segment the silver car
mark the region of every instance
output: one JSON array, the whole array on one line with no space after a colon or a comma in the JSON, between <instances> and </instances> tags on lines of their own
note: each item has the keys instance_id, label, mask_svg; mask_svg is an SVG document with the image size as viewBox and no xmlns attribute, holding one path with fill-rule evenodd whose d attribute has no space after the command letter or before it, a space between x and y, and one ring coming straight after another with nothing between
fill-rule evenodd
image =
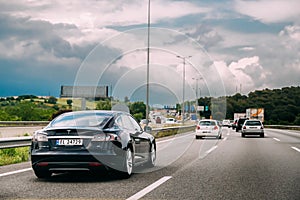
<instances>
[{"instance_id":1,"label":"silver car","mask_svg":"<svg viewBox=\"0 0 300 200\"><path fill-rule=\"evenodd\" d=\"M205 119L207 120L200 120L197 125L195 133L196 135L195 134L196 139L200 139L204 137L215 137L219 139L223 138L222 137L222 127L218 122L217 120Z\"/></svg>"},{"instance_id":2,"label":"silver car","mask_svg":"<svg viewBox=\"0 0 300 200\"><path fill-rule=\"evenodd\" d=\"M257 120L246 120L242 126L241 135L243 137L245 137L247 135L260 135L260 137L264 137L264 127L261 121Z\"/></svg>"}]
</instances>

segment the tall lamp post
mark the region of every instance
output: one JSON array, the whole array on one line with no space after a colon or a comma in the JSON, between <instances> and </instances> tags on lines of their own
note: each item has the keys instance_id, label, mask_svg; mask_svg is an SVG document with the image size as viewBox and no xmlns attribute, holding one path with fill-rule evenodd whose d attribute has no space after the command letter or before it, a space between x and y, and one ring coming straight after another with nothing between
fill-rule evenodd
<instances>
[{"instance_id":1,"label":"tall lamp post","mask_svg":"<svg viewBox=\"0 0 300 200\"><path fill-rule=\"evenodd\" d=\"M195 102L196 106L195 104L196 107L195 111L196 109L196 114L197 114L198 100L198 81L204 79L201 77L199 78L193 78L191 79L196 80L196 101ZM201 97L201 93L200 91L200 95Z\"/></svg>"},{"instance_id":2,"label":"tall lamp post","mask_svg":"<svg viewBox=\"0 0 300 200\"><path fill-rule=\"evenodd\" d=\"M185 56L187 57L180 56L176 56L179 58L183 59L183 87L182 102L182 124L184 124L184 114L185 112L184 113L185 107L185 67L186 59L193 57L191 56Z\"/></svg>"},{"instance_id":3,"label":"tall lamp post","mask_svg":"<svg viewBox=\"0 0 300 200\"><path fill-rule=\"evenodd\" d=\"M148 36L147 41L147 78L146 82L147 80L146 87L146 124L148 127L149 123L149 69L150 57L149 59L150 55L150 0L148 2L148 31L147 38Z\"/></svg>"}]
</instances>

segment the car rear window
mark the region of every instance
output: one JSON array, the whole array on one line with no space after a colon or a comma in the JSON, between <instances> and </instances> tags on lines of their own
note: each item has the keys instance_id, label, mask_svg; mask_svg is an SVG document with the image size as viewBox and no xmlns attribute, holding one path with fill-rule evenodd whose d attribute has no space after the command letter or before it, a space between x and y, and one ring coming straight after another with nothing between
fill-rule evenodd
<instances>
[{"instance_id":1,"label":"car rear window","mask_svg":"<svg viewBox=\"0 0 300 200\"><path fill-rule=\"evenodd\" d=\"M69 114L62 115L53 120L50 125L52 127L79 127L98 126L104 126L107 121L112 117L110 114L104 113L67 113Z\"/></svg>"},{"instance_id":2,"label":"car rear window","mask_svg":"<svg viewBox=\"0 0 300 200\"><path fill-rule=\"evenodd\" d=\"M199 124L201 126L213 126L217 124L213 121L200 121Z\"/></svg>"},{"instance_id":3,"label":"car rear window","mask_svg":"<svg viewBox=\"0 0 300 200\"><path fill-rule=\"evenodd\" d=\"M261 122L259 121L248 121L244 124L251 126L260 126L261 124Z\"/></svg>"}]
</instances>

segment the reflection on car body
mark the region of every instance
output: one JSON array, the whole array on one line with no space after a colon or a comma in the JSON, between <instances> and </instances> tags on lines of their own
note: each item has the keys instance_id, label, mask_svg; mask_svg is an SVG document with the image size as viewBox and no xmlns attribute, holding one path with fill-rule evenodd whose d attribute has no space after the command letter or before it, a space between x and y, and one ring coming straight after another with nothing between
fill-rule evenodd
<instances>
[{"instance_id":1,"label":"reflection on car body","mask_svg":"<svg viewBox=\"0 0 300 200\"><path fill-rule=\"evenodd\" d=\"M155 165L156 155L156 144L153 136L143 131L139 125L131 115L127 113L115 111L78 111L63 114L51 121L48 126L41 130L35 132L32 142L31 149L31 157L32 167L37 177L42 178L50 177L53 172L57 172L79 170L86 170L95 172L104 167L107 169L113 169L119 172L122 177L129 177L132 173L134 167L142 164L151 167Z\"/></svg>"}]
</instances>

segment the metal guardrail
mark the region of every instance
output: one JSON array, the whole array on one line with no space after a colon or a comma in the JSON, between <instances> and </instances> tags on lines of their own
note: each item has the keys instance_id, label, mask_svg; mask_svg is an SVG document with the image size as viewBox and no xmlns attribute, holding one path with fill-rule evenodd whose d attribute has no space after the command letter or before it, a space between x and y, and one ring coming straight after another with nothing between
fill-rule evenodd
<instances>
[{"instance_id":1,"label":"metal guardrail","mask_svg":"<svg viewBox=\"0 0 300 200\"><path fill-rule=\"evenodd\" d=\"M4 138L0 138L0 149L13 148L17 147L21 147L30 146L31 144L32 136L25 136L23 137L16 137ZM183 126L159 128L152 129L150 133L157 137L158 133L166 131L178 131L188 129L195 127L195 125L191 126Z\"/></svg>"},{"instance_id":2,"label":"metal guardrail","mask_svg":"<svg viewBox=\"0 0 300 200\"><path fill-rule=\"evenodd\" d=\"M23 137L16 137L4 138L0 138L0 149L10 148L21 147L30 146L31 144L31 142L32 136L25 136ZM187 126L176 126L172 127L156 128L151 130L150 133L155 136L159 136L160 134L161 133L168 132L172 131L170 132L185 132L194 128L196 126L194 125L189 125ZM280 125L265 125L265 128L274 128L285 129L300 130L300 126ZM1 125L1 121L0 123Z\"/></svg>"},{"instance_id":3,"label":"metal guardrail","mask_svg":"<svg viewBox=\"0 0 300 200\"><path fill-rule=\"evenodd\" d=\"M44 126L48 125L49 121L0 121L0 127L3 126L8 126L12 127L21 126L27 125L25 126Z\"/></svg>"},{"instance_id":4,"label":"metal guardrail","mask_svg":"<svg viewBox=\"0 0 300 200\"><path fill-rule=\"evenodd\" d=\"M195 125L189 125L185 126L175 126L171 127L157 128L151 130L150 133L155 136L159 136L160 133L168 132L172 131L170 132L176 132L180 133L182 132L186 132L190 130L195 128L197 126Z\"/></svg>"},{"instance_id":5,"label":"metal guardrail","mask_svg":"<svg viewBox=\"0 0 300 200\"><path fill-rule=\"evenodd\" d=\"M13 148L17 147L21 147L30 146L31 144L32 136L25 136L23 137L16 137L4 138L0 138L0 149Z\"/></svg>"},{"instance_id":6,"label":"metal guardrail","mask_svg":"<svg viewBox=\"0 0 300 200\"><path fill-rule=\"evenodd\" d=\"M300 130L300 126L290 125L264 125L265 128L270 128L283 129L296 130Z\"/></svg>"}]
</instances>

